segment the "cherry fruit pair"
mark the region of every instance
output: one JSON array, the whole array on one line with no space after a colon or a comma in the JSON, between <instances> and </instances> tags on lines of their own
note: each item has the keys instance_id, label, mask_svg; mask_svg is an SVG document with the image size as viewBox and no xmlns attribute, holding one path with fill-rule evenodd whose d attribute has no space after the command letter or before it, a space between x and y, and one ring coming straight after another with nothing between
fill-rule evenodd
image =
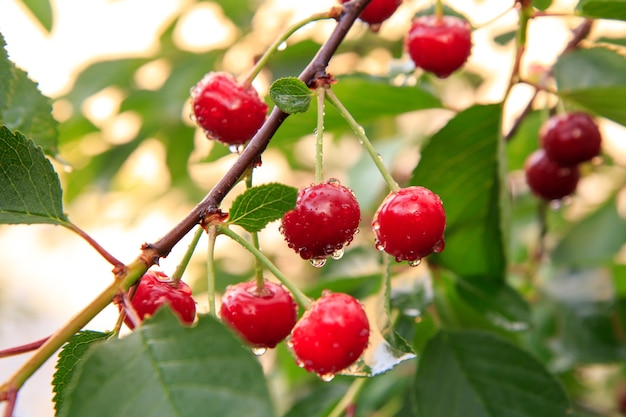
<instances>
[{"instance_id":1,"label":"cherry fruit pair","mask_svg":"<svg viewBox=\"0 0 626 417\"><path fill-rule=\"evenodd\" d=\"M366 314L359 302L348 294L326 292L314 302L301 318L297 321L297 307L290 293L279 284L266 281L261 289L252 281L229 286L223 296L220 311L221 320L232 329L250 346L258 352L263 352L268 348L272 348L289 336L289 344L298 364L310 371L323 376L333 375L349 366L359 358L367 346L369 338L369 324Z\"/></svg>"},{"instance_id":2,"label":"cherry fruit pair","mask_svg":"<svg viewBox=\"0 0 626 417\"><path fill-rule=\"evenodd\" d=\"M589 161L600 154L601 148L601 134L597 125L590 115L580 112L572 112L554 116L548 119L541 127L539 133L540 148L531 154L526 161L524 169L528 185L535 194L545 200L558 200L570 195L576 190L580 177L579 164Z\"/></svg>"}]
</instances>

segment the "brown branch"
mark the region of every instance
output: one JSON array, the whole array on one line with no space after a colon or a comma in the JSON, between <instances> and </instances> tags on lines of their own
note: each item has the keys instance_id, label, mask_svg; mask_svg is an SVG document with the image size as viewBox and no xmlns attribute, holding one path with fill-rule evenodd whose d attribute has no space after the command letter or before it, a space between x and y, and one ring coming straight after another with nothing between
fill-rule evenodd
<instances>
[{"instance_id":1,"label":"brown branch","mask_svg":"<svg viewBox=\"0 0 626 417\"><path fill-rule=\"evenodd\" d=\"M236 184L249 167L254 165L266 148L276 132L288 115L275 107L264 124L251 140L234 164L209 193L183 220L164 236L156 242L144 245L144 251L149 250L161 257L167 256L174 246L194 227L201 222L205 215L215 212L224 198ZM298 78L307 84L319 75L323 75L328 64L359 14L371 0L354 0L344 4L344 13L339 17L337 26L325 43L321 46L316 55ZM156 263L159 259L153 259L152 263Z\"/></svg>"},{"instance_id":2,"label":"brown branch","mask_svg":"<svg viewBox=\"0 0 626 417\"><path fill-rule=\"evenodd\" d=\"M49 336L41 339L30 343L10 348L6 349L0 351L0 358L2 358L20 354L29 352L39 348L44 343L49 339Z\"/></svg>"}]
</instances>

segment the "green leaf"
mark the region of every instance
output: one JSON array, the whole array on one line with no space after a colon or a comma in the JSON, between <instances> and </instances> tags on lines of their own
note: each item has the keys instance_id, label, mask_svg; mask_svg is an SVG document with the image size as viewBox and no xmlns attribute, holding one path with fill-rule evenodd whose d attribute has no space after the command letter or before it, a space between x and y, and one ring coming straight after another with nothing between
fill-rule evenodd
<instances>
[{"instance_id":1,"label":"green leaf","mask_svg":"<svg viewBox=\"0 0 626 417\"><path fill-rule=\"evenodd\" d=\"M515 39L517 31L508 31L506 32L501 34L494 37L494 41L498 44L503 46Z\"/></svg>"},{"instance_id":2,"label":"green leaf","mask_svg":"<svg viewBox=\"0 0 626 417\"><path fill-rule=\"evenodd\" d=\"M604 268L575 270L560 269L553 273L546 284L545 293L554 304L551 314L559 324L545 343L555 350L557 363L554 368L584 364L611 363L623 361L626 357L626 347L618 317L618 307L612 289L612 279L608 270Z\"/></svg>"},{"instance_id":3,"label":"green leaf","mask_svg":"<svg viewBox=\"0 0 626 417\"><path fill-rule=\"evenodd\" d=\"M50 162L45 156L41 148L18 132L14 134L6 127L0 125L0 223L9 224L29 224L42 223L62 225L68 225L69 221L63 210L62 201L62 191L58 177Z\"/></svg>"},{"instance_id":4,"label":"green leaf","mask_svg":"<svg viewBox=\"0 0 626 417\"><path fill-rule=\"evenodd\" d=\"M307 112L314 94L310 88L302 81L295 77L287 77L278 79L271 84L269 94L274 103L284 112L290 114Z\"/></svg>"},{"instance_id":5,"label":"green leaf","mask_svg":"<svg viewBox=\"0 0 626 417\"><path fill-rule=\"evenodd\" d=\"M430 255L430 260L446 267L462 278L483 278L500 280L504 277L508 228L508 211L504 190L503 158L504 146L499 131L501 110L499 105L478 105L470 108L458 114L430 139L423 149L421 159L413 174L410 184L423 186L430 189L441 197L446 211L447 225L445 235L446 247L442 253Z\"/></svg>"},{"instance_id":6,"label":"green leaf","mask_svg":"<svg viewBox=\"0 0 626 417\"><path fill-rule=\"evenodd\" d=\"M16 77L13 94L11 98L10 106L1 116L1 122L14 131L19 131L36 142L40 146L48 153L55 154L58 152L57 144L58 138L58 123L51 115L52 110L51 101L38 90L37 84L30 80L25 72L16 68Z\"/></svg>"},{"instance_id":7,"label":"green leaf","mask_svg":"<svg viewBox=\"0 0 626 417\"><path fill-rule=\"evenodd\" d=\"M250 188L240 195L235 199L229 212L229 223L238 225L250 232L256 232L262 230L268 223L279 219L289 210L294 208L298 191L296 188L277 183L271 183Z\"/></svg>"},{"instance_id":8,"label":"green leaf","mask_svg":"<svg viewBox=\"0 0 626 417\"><path fill-rule=\"evenodd\" d=\"M36 142L49 154L56 154L58 150L58 123L52 116L52 109L51 100L39 91L36 83L30 80L25 72L16 67L9 59L6 53L4 39L0 36L0 87L0 123L5 125L14 131L19 131Z\"/></svg>"},{"instance_id":9,"label":"green leaf","mask_svg":"<svg viewBox=\"0 0 626 417\"><path fill-rule=\"evenodd\" d=\"M22 3L28 8L35 18L49 34L52 31L53 23L53 12L50 0L21 0Z\"/></svg>"},{"instance_id":10,"label":"green leaf","mask_svg":"<svg viewBox=\"0 0 626 417\"><path fill-rule=\"evenodd\" d=\"M95 342L99 342L107 339L112 334L88 330L77 332L63 347L60 353L52 383L55 394L54 401L56 410L60 409L66 394L66 388L70 382L76 366L86 352Z\"/></svg>"},{"instance_id":11,"label":"green leaf","mask_svg":"<svg viewBox=\"0 0 626 417\"><path fill-rule=\"evenodd\" d=\"M193 327L182 326L169 308L162 308L150 319L128 336L118 340L113 340L90 349L78 366L58 417L82 416L99 417L121 416L128 417L235 417L245 416L266 417L274 415L261 365L251 352L220 322L208 316L202 316Z\"/></svg>"},{"instance_id":12,"label":"green leaf","mask_svg":"<svg viewBox=\"0 0 626 417\"><path fill-rule=\"evenodd\" d=\"M335 383L332 384L324 384L318 389L310 393L292 405L290 409L282 417L327 417L337 403L345 394L348 388L347 384Z\"/></svg>"},{"instance_id":13,"label":"green leaf","mask_svg":"<svg viewBox=\"0 0 626 417\"><path fill-rule=\"evenodd\" d=\"M624 125L626 125L626 58L618 53L605 48L593 48L589 49L578 49L562 55L554 66L554 73L558 88L557 93L563 99L576 106Z\"/></svg>"},{"instance_id":14,"label":"green leaf","mask_svg":"<svg viewBox=\"0 0 626 417\"><path fill-rule=\"evenodd\" d=\"M388 116L395 116L412 111L433 108L440 108L442 105L439 99L419 87L411 86L396 86L391 84L389 80L358 75L354 76L338 77L338 82L332 86L333 91L360 124L364 125L372 121ZM312 134L316 126L316 112L311 112L293 114L282 124L274 139L293 139ZM324 127L325 131L351 130L344 119L333 106L326 106L325 110Z\"/></svg>"},{"instance_id":15,"label":"green leaf","mask_svg":"<svg viewBox=\"0 0 626 417\"><path fill-rule=\"evenodd\" d=\"M6 43L1 33L0 34L0 108L0 116L8 109L12 94L13 96L14 84L17 76L15 66L11 60L10 62L6 49Z\"/></svg>"},{"instance_id":16,"label":"green leaf","mask_svg":"<svg viewBox=\"0 0 626 417\"><path fill-rule=\"evenodd\" d=\"M593 18L626 20L626 0L580 0L577 6L577 10L584 16Z\"/></svg>"},{"instance_id":17,"label":"green leaf","mask_svg":"<svg viewBox=\"0 0 626 417\"><path fill-rule=\"evenodd\" d=\"M564 264L570 266L584 266L610 264L626 240L626 219L622 218L618 212L616 200L613 198L608 200L594 212L579 222L575 223L557 244L551 254L552 261L556 264Z\"/></svg>"},{"instance_id":18,"label":"green leaf","mask_svg":"<svg viewBox=\"0 0 626 417\"><path fill-rule=\"evenodd\" d=\"M533 0L533 6L541 10L545 10L551 6L553 1L551 0Z\"/></svg>"},{"instance_id":19,"label":"green leaf","mask_svg":"<svg viewBox=\"0 0 626 417\"><path fill-rule=\"evenodd\" d=\"M519 331L526 330L530 327L530 309L528 303L523 299L519 293L505 283L501 282L486 281L478 283L462 279L456 281L456 291L460 298L474 309L483 314L486 319L494 325L509 331L515 332Z\"/></svg>"},{"instance_id":20,"label":"green leaf","mask_svg":"<svg viewBox=\"0 0 626 417\"><path fill-rule=\"evenodd\" d=\"M560 417L571 416L570 403L561 385L536 359L516 346L494 335L482 332L464 331L442 331L429 342L420 359L415 382L415 398L418 415L422 417L534 417L541 416Z\"/></svg>"}]
</instances>

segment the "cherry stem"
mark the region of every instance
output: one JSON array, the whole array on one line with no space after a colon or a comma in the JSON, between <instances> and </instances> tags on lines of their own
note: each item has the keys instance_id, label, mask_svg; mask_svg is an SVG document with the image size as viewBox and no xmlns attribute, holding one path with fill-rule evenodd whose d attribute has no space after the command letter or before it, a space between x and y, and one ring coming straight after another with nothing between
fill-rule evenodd
<instances>
[{"instance_id":1,"label":"cherry stem","mask_svg":"<svg viewBox=\"0 0 626 417\"><path fill-rule=\"evenodd\" d=\"M215 246L217 235L217 226L214 224L210 224L207 229L208 239L207 275L207 289L210 316L217 317L215 297L216 294L215 285L216 278L214 264L214 258Z\"/></svg>"},{"instance_id":2,"label":"cherry stem","mask_svg":"<svg viewBox=\"0 0 626 417\"><path fill-rule=\"evenodd\" d=\"M315 170L315 180L318 184L323 182L323 146L324 124L325 93L326 88L322 87L318 87L316 90L317 104L317 115L316 138Z\"/></svg>"},{"instance_id":3,"label":"cherry stem","mask_svg":"<svg viewBox=\"0 0 626 417\"><path fill-rule=\"evenodd\" d=\"M313 301L307 296L290 280L282 273L278 267L258 249L245 239L226 226L218 226L219 233L226 235L237 242L250 252L294 295L294 296L301 307L307 310Z\"/></svg>"},{"instance_id":4,"label":"cherry stem","mask_svg":"<svg viewBox=\"0 0 626 417\"><path fill-rule=\"evenodd\" d=\"M366 382L367 378L356 378L350 386L344 395L327 416L328 417L340 417L344 411L354 403L355 399L358 395Z\"/></svg>"},{"instance_id":5,"label":"cherry stem","mask_svg":"<svg viewBox=\"0 0 626 417\"><path fill-rule=\"evenodd\" d=\"M66 225L66 227L78 234L82 238L90 244L100 255L116 268L124 266L124 264L115 257L103 247L87 233L74 223L71 222Z\"/></svg>"},{"instance_id":6,"label":"cherry stem","mask_svg":"<svg viewBox=\"0 0 626 417\"><path fill-rule=\"evenodd\" d=\"M284 32L269 46L246 75L241 82L243 87L249 87L260 72L265 66L273 55L277 52L287 39L297 31L304 26L315 21L333 18L333 9L329 10L331 11L314 14L295 23Z\"/></svg>"},{"instance_id":7,"label":"cherry stem","mask_svg":"<svg viewBox=\"0 0 626 417\"><path fill-rule=\"evenodd\" d=\"M435 5L435 14L437 22L441 22L443 20L444 12L443 4L442 0L436 0Z\"/></svg>"},{"instance_id":8,"label":"cherry stem","mask_svg":"<svg viewBox=\"0 0 626 417\"><path fill-rule=\"evenodd\" d=\"M172 281L177 282L181 280L184 273L188 265L200 239L203 233L203 229L200 227L198 227L181 261L175 270L171 277Z\"/></svg>"},{"instance_id":9,"label":"cherry stem","mask_svg":"<svg viewBox=\"0 0 626 417\"><path fill-rule=\"evenodd\" d=\"M39 348L44 343L49 339L49 336L46 337L39 340L22 345L6 349L0 351L0 358L2 358L16 355L29 352Z\"/></svg>"},{"instance_id":10,"label":"cherry stem","mask_svg":"<svg viewBox=\"0 0 626 417\"><path fill-rule=\"evenodd\" d=\"M0 396L0 401L6 401L7 403L5 410L2 417L12 417L15 407L18 393L18 389L9 389L4 396Z\"/></svg>"},{"instance_id":11,"label":"cherry stem","mask_svg":"<svg viewBox=\"0 0 626 417\"><path fill-rule=\"evenodd\" d=\"M360 125L343 105L330 88L327 88L325 94L327 99L336 107L340 114L348 123L352 128L361 143L369 154L371 158L386 182L391 192L397 192L400 188L398 184L392 176L387 168L382 161L382 157L377 152L368 138L363 127Z\"/></svg>"},{"instance_id":12,"label":"cherry stem","mask_svg":"<svg viewBox=\"0 0 626 417\"><path fill-rule=\"evenodd\" d=\"M255 272L256 288L260 291L264 289L265 283L263 272L264 272L263 265L256 257L255 259ZM256 248L260 250L260 246L259 235L257 231L251 232L252 243ZM247 189L252 188L253 184L253 170L250 170L246 178L246 185Z\"/></svg>"}]
</instances>

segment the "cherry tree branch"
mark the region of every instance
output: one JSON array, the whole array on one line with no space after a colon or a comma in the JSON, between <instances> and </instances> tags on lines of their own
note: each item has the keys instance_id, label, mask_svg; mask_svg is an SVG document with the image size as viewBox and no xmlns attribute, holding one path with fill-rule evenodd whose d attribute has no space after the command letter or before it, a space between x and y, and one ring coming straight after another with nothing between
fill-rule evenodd
<instances>
[{"instance_id":1,"label":"cherry tree branch","mask_svg":"<svg viewBox=\"0 0 626 417\"><path fill-rule=\"evenodd\" d=\"M164 236L154 243L144 245L144 251L149 251L151 255L143 257L147 262L158 263L158 259L167 256L175 245L179 241L208 214L217 211L220 204L224 198L236 184L249 167L255 164L280 126L289 115L275 107L263 125L249 143L234 164L209 193L183 220ZM337 25L327 40L320 48L310 63L302 72L299 77L307 85L319 75L324 75L327 66L359 14L371 0L354 0L344 4L344 12L339 16Z\"/></svg>"}]
</instances>

